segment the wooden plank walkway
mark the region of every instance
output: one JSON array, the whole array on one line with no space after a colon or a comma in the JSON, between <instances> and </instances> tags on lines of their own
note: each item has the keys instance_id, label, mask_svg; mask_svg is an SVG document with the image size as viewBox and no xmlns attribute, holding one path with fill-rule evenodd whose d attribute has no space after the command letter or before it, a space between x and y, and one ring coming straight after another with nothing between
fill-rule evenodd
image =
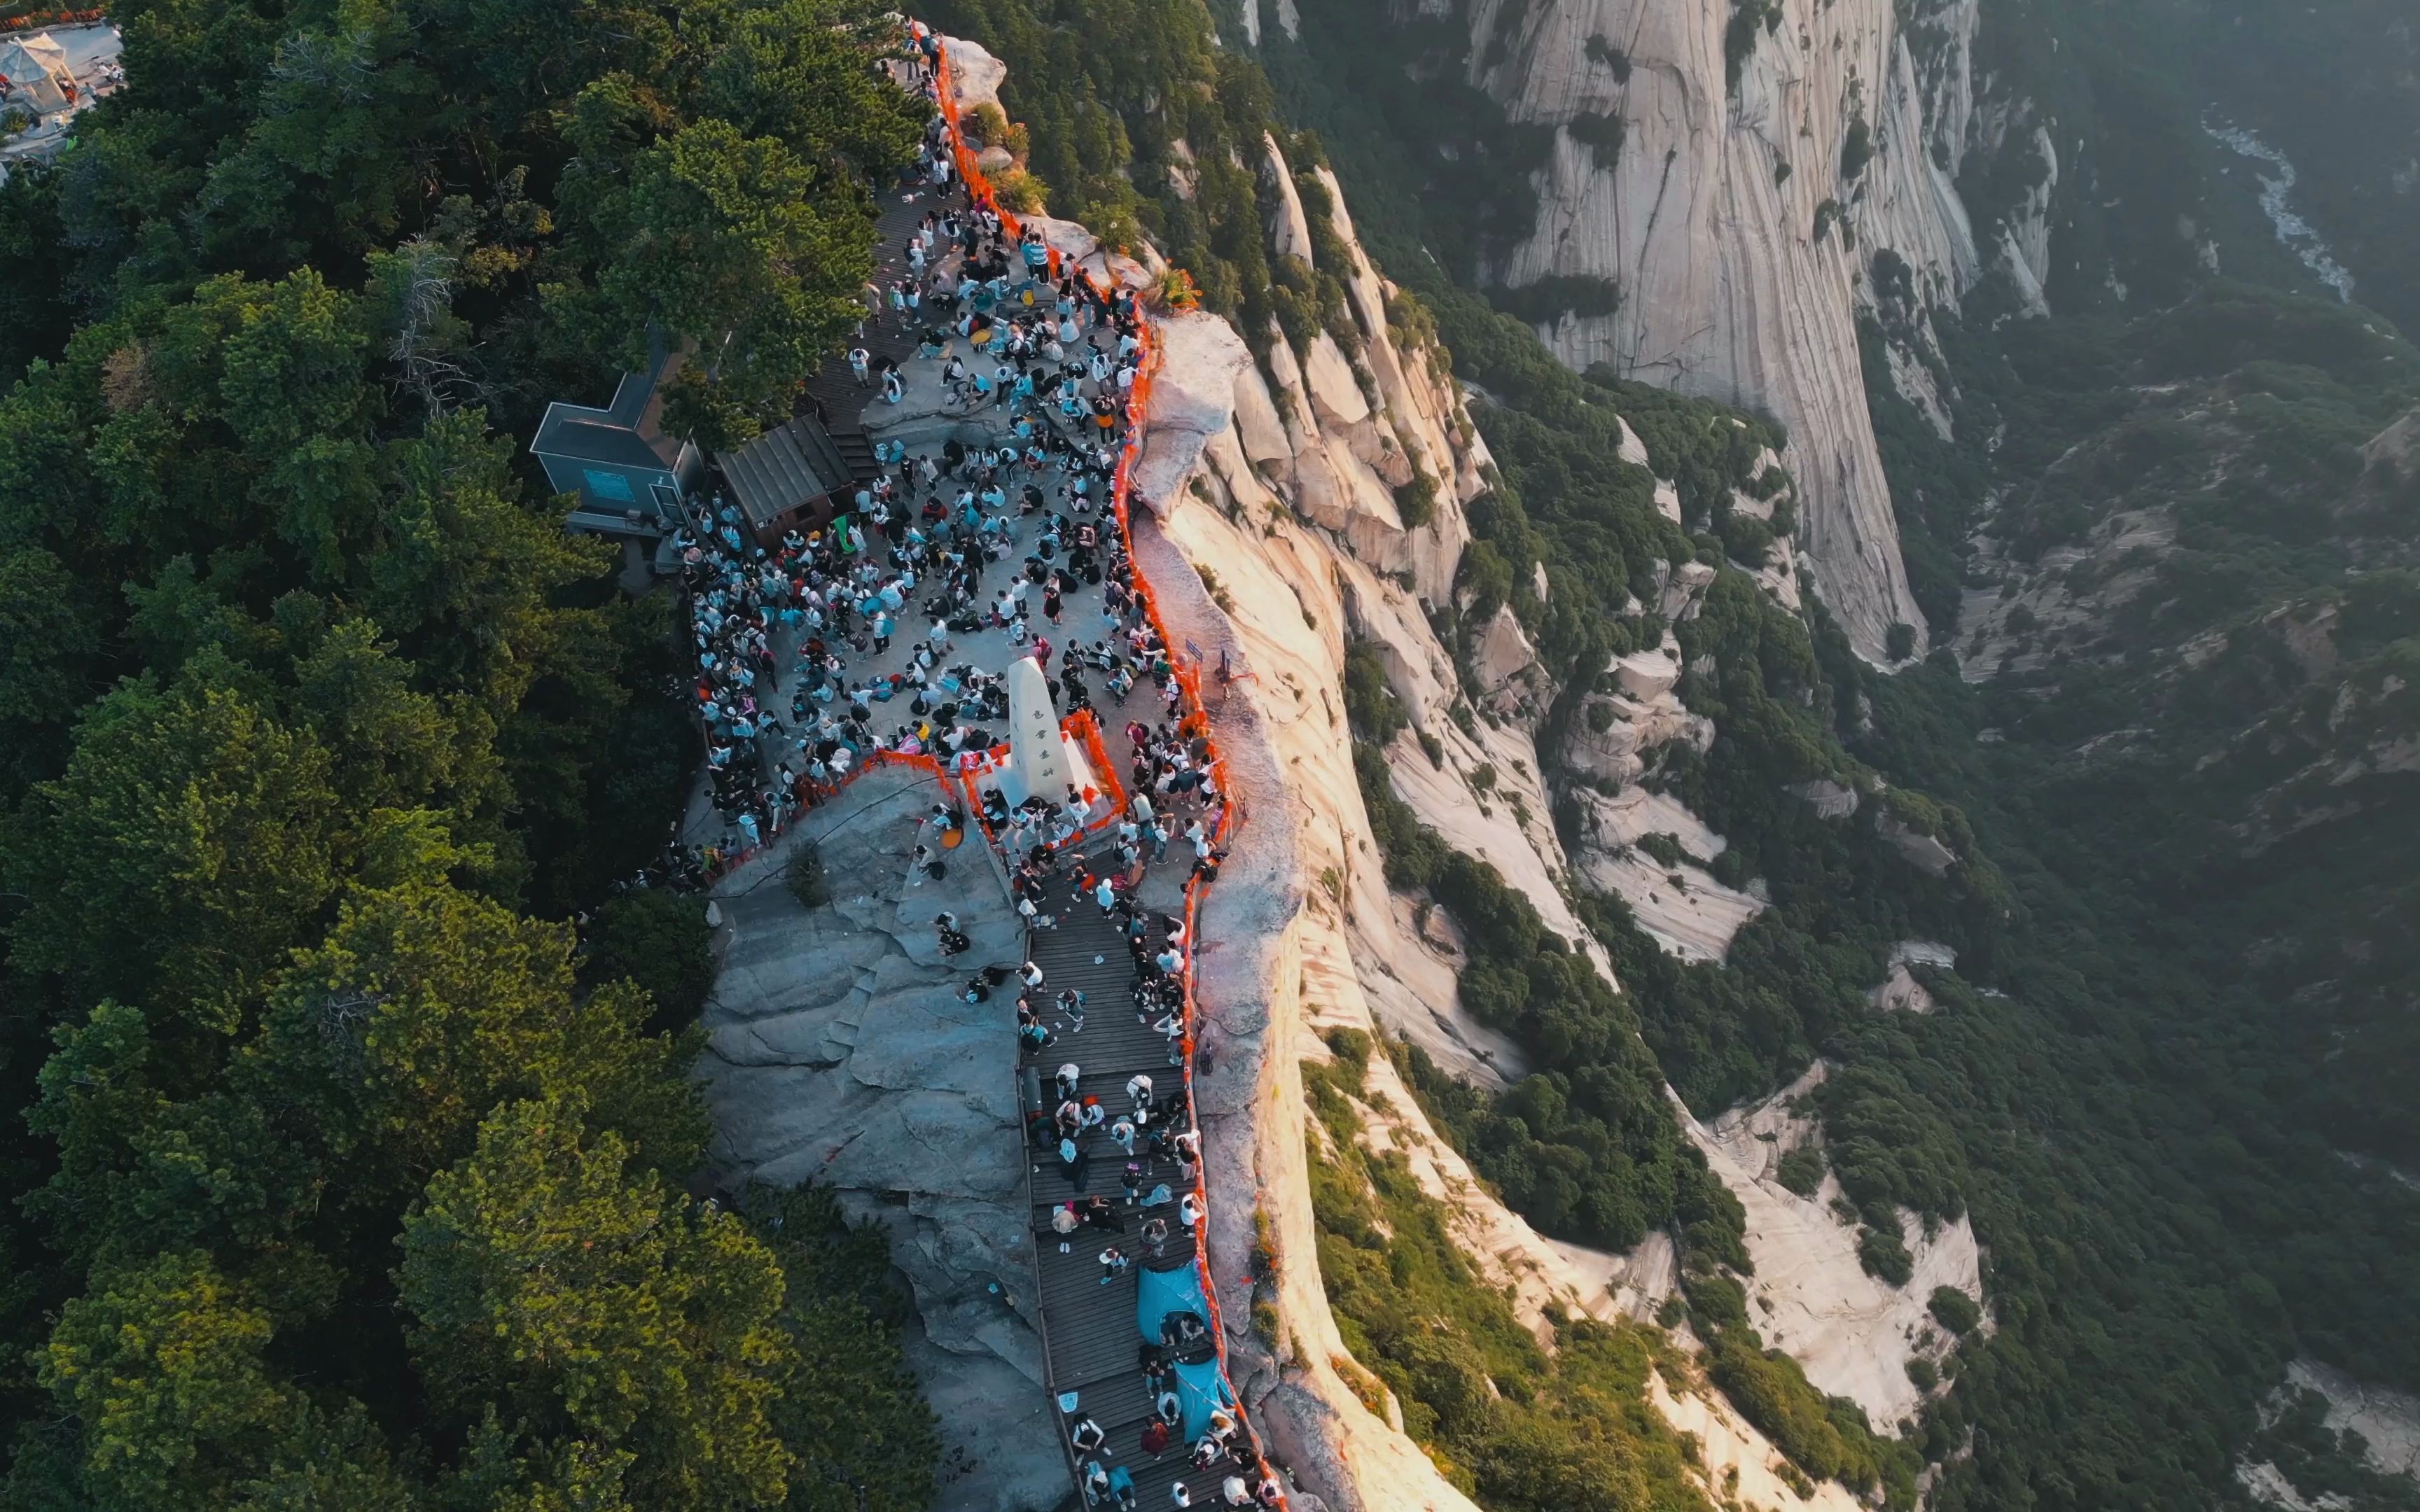
<instances>
[{"instance_id":1,"label":"wooden plank walkway","mask_svg":"<svg viewBox=\"0 0 2420 1512\"><path fill-rule=\"evenodd\" d=\"M1182 1437L1156 1458L1143 1453L1140 1440L1153 1410L1139 1360L1145 1340L1137 1324L1138 1272L1146 1262L1140 1229L1151 1215L1166 1216L1171 1236L1161 1265L1186 1262L1196 1251L1193 1239L1177 1219L1175 1200L1183 1196L1172 1156L1154 1162L1140 1139L1135 1157L1144 1196L1164 1182L1172 1200L1146 1210L1125 1203L1125 1155L1103 1134L1086 1141L1090 1159L1081 1186L1069 1181L1052 1146L1029 1149L1037 1284L1047 1381L1054 1396L1075 1395L1075 1414L1090 1414L1108 1433L1102 1450L1071 1458L1071 1471L1080 1475L1081 1460L1098 1459L1106 1469L1125 1466L1135 1478L1140 1508L1172 1507L1171 1485L1187 1479L1196 1506L1215 1505L1219 1473L1192 1472ZM1154 1078L1156 1119L1183 1099L1184 1069L1172 1061L1169 1041L1134 1010L1138 970L1118 921L1087 899L1073 899L1069 880L1052 885L1059 898L1058 928L1032 930L1028 936L1029 958L1044 969L1045 986L1032 995L1056 1042L1023 1060L1038 1072L1045 1114L1056 1104L1051 1083L1060 1065L1073 1063L1080 1070L1079 1095L1098 1096L1111 1121L1131 1107L1125 1083L1138 1072ZM1051 1211L1062 1202L1096 1195L1116 1205L1124 1233L1084 1227L1063 1242L1049 1228ZM1098 1254L1112 1242L1135 1259L1135 1266L1104 1284ZM1085 994L1083 1026L1078 1031L1056 1005L1057 993L1071 988ZM1193 1127L1189 1111L1173 1120L1172 1131ZM1163 942L1156 922L1150 936L1155 949Z\"/></svg>"}]
</instances>

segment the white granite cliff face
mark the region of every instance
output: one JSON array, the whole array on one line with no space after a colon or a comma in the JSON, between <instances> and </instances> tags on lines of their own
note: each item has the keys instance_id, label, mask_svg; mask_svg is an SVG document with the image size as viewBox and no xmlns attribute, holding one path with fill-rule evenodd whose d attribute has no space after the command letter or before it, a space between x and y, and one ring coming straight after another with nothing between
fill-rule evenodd
<instances>
[{"instance_id":1,"label":"white granite cliff face","mask_svg":"<svg viewBox=\"0 0 2420 1512\"><path fill-rule=\"evenodd\" d=\"M1533 233L1486 271L1490 281L1518 286L1553 275L1611 279L1621 289L1621 307L1608 316L1566 316L1541 331L1558 355L1576 368L1603 361L1625 376L1773 414L1791 433L1786 463L1801 485L1802 551L1816 589L1864 655L1879 660L1892 623L1925 624L1909 590L1866 398L1854 322L1870 255L1886 246L1906 260L1924 301L1955 301L1982 267L1953 178L1976 105L1965 58L1974 23L1974 0L1924 8L1923 74L1891 0L1784 0L1778 29L1760 37L1734 90L1726 86L1724 39L1730 0L1551 0L1527 7L1480 0L1470 10L1476 61L1505 26L1501 61L1475 76L1518 121L1565 125L1582 114L1621 116L1626 138L1612 163L1561 130L1540 184L1541 216ZM1841 173L1853 121L1864 121L1873 154L1852 180Z\"/></svg>"},{"instance_id":2,"label":"white granite cliff face","mask_svg":"<svg viewBox=\"0 0 2420 1512\"><path fill-rule=\"evenodd\" d=\"M1554 838L1527 727L1509 722L1466 736L1445 714L1457 695L1451 656L1432 633L1416 594L1363 560L1353 542L1384 548L1367 520L1350 534L1315 522L1257 479L1295 477L1279 457L1258 471L1242 466L1243 406L1226 430L1197 429L1226 384L1249 393L1259 384L1239 337L1214 317L1190 316L1169 323L1169 362L1154 392L1153 487L1136 519L1137 552L1173 633L1248 673L1214 700L1214 722L1244 823L1201 920L1198 989L1218 1075L1200 1084L1213 1190L1254 1193L1279 1261L1255 1301L1274 1303L1280 1323L1274 1345L1251 1330L1235 1300L1227 1302L1230 1356L1243 1398L1302 1488L1335 1512L1470 1512L1471 1504L1404 1433L1381 1387L1377 1408L1328 1307L1317 1263L1299 1065L1328 1055L1318 1035L1334 1026L1407 1033L1474 1080L1496 1081L1524 1072L1517 1048L1460 1011L1453 932L1388 889L1355 776L1341 688L1347 639L1375 642L1396 688L1444 754L1433 764L1408 731L1388 754L1399 793L1456 845L1490 859L1570 938L1587 939L1553 883L1567 864ZM1672 1251L1656 1240L1623 1257L1546 1240L1485 1192L1380 1057L1373 1057L1364 1139L1374 1149L1402 1149L1471 1257L1534 1324L1549 1305L1602 1317L1645 1317L1672 1287ZM1775 1449L1702 1381L1650 1394L1675 1427L1695 1434L1707 1492L1790 1505ZM1209 1261L1221 1277L1249 1273L1256 1212L1232 1201L1212 1210ZM1811 1502L1823 1512L1853 1512L1854 1498L1829 1484ZM1459 506L1442 497L1435 530L1457 534ZM1481 764L1500 774L1484 798L1470 784ZM1412 543L1396 541L1381 560L1409 561Z\"/></svg>"},{"instance_id":3,"label":"white granite cliff face","mask_svg":"<svg viewBox=\"0 0 2420 1512\"><path fill-rule=\"evenodd\" d=\"M1242 674L1211 697L1231 794L1245 820L1202 919L1199 988L1216 1074L1201 1081L1213 1191L1251 1193L1275 1239L1276 1273L1253 1299L1277 1305L1276 1343L1253 1332L1241 1299L1228 1299L1229 1344L1239 1390L1303 1488L1335 1509L1463 1511L1471 1504L1401 1430L1398 1414L1370 1406L1318 1277L1299 1065L1327 1056L1319 1034L1339 1026L1406 1035L1471 1081L1500 1086L1529 1071L1519 1047L1462 1010L1459 941L1449 919L1389 889L1355 775L1342 687L1348 642L1373 649L1411 722L1387 754L1395 793L1453 846L1489 860L1610 978L1610 964L1572 913L1563 889L1575 870L1623 893L1676 954L1715 958L1761 903L1696 873L1683 890L1636 862L1640 835L1676 832L1693 856L1718 856L1724 842L1679 803L1637 789L1638 751L1668 739L1704 744L1713 731L1674 698L1672 656L1646 654L1613 671L1621 705L1590 751L1621 797L1604 800L1588 845L1567 856L1550 820L1549 767L1534 741L1544 677L1515 621L1488 625L1475 647L1476 702L1494 717L1456 720L1464 679L1425 612L1450 594L1486 455L1454 389L1423 350L1399 344L1385 316L1386 290L1358 250L1338 185L1328 180L1355 313L1365 335L1360 372L1325 339L1299 356L1279 339L1259 363L1233 328L1206 313L1168 318L1137 489L1136 554L1174 635ZM1673 1250L1659 1236L1625 1257L1545 1239L1487 1194L1376 1057L1363 1137L1375 1149L1402 1149L1473 1259L1534 1323L1547 1308L1645 1319L1673 1288ZM1696 1442L1710 1496L1792 1505L1774 1447L1702 1381L1651 1392L1657 1409ZM1211 1212L1210 1260L1220 1277L1249 1273L1256 1213L1232 1199ZM1658 609L1691 616L1714 573L1692 562L1668 573ZM1433 519L1406 528L1391 492L1416 468L1439 480ZM1841 1359L1858 1358L1854 1319L1826 1338ZM1812 1504L1847 1512L1855 1499L1827 1483ZM1872 1374L1897 1369L1902 1357L1879 1345ZM1286 209L1272 238L1294 235Z\"/></svg>"}]
</instances>

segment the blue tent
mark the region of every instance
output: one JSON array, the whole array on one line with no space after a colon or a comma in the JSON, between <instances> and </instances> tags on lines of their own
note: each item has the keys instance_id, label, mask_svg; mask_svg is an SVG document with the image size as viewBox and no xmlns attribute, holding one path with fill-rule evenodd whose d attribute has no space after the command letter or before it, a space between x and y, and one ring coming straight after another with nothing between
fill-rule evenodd
<instances>
[{"instance_id":1,"label":"blue tent","mask_svg":"<svg viewBox=\"0 0 2420 1512\"><path fill-rule=\"evenodd\" d=\"M1169 1271L1139 1270L1137 1325L1141 1335L1147 1342L1159 1343L1163 1319L1171 1313L1193 1313L1207 1326L1209 1312L1197 1264L1187 1264Z\"/></svg>"},{"instance_id":2,"label":"blue tent","mask_svg":"<svg viewBox=\"0 0 2420 1512\"><path fill-rule=\"evenodd\" d=\"M1212 1412L1219 1406L1233 1406L1233 1398L1217 1361L1213 1359L1197 1364L1179 1364L1174 1368L1178 1380L1177 1392L1183 1410L1183 1433L1187 1443L1196 1442L1207 1431Z\"/></svg>"}]
</instances>

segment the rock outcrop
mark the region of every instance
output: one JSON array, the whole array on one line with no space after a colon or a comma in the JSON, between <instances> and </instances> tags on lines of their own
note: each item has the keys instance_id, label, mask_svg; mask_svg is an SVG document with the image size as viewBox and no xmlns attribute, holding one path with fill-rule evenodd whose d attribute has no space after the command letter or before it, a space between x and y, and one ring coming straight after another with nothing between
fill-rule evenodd
<instances>
[{"instance_id":1,"label":"rock outcrop","mask_svg":"<svg viewBox=\"0 0 2420 1512\"><path fill-rule=\"evenodd\" d=\"M1481 270L1488 282L1519 288L1549 278L1610 281L1621 301L1611 315L1565 315L1539 327L1552 349L1575 368L1605 362L1622 375L1775 415L1791 433L1786 463L1800 484L1801 552L1809 577L1861 654L1880 662L1891 624L1925 625L1908 584L1868 406L1856 331L1857 311L1873 301L1869 260L1884 248L1904 262L1917 308L1957 300L1986 266L1954 182L1964 155L2024 128L2023 111L1979 104L1970 59L1978 0L1942 0L1911 8L1885 0L1784 0L1730 82L1724 39L1735 8L1729 0L1482 0L1469 8L1471 81L1490 92L1513 121L1556 127L1533 230ZM2001 251L2037 296L2048 240L2040 208L2006 220ZM1623 124L1618 151L1574 132L1574 122L1609 117Z\"/></svg>"},{"instance_id":2,"label":"rock outcrop","mask_svg":"<svg viewBox=\"0 0 2420 1512\"><path fill-rule=\"evenodd\" d=\"M1006 999L967 1005L954 990L965 974L941 957L931 918L950 909L973 941L970 961L1016 963L1023 932L992 872L972 857L920 888L907 886L916 823L934 799L933 779L908 769L871 771L715 887L720 972L703 1019L709 1040L699 1069L717 1134L710 1159L726 1188L818 1181L833 1187L853 1217L880 1220L917 1301L920 1320L905 1340L909 1362L941 1417L949 1454L940 1505L947 1512L1012 1512L1056 1504L1068 1489L1035 1326L1026 1175L1009 1051L1015 1026ZM807 910L783 884L783 867L798 845L816 846L835 894L830 905Z\"/></svg>"},{"instance_id":3,"label":"rock outcrop","mask_svg":"<svg viewBox=\"0 0 2420 1512\"><path fill-rule=\"evenodd\" d=\"M1812 1196L1799 1196L1775 1176L1781 1155L1816 1139L1815 1119L1802 1101L1825 1078L1827 1067L1819 1059L1799 1079L1758 1103L1731 1111L1709 1124L1689 1123L1690 1134L1747 1212L1746 1242L1756 1271L1747 1281L1750 1314L1767 1343L1790 1352L1819 1389L1857 1401L1878 1430L1889 1431L1916 1410L1926 1396L1905 1373L1910 1359L1940 1360L1957 1342L1933 1323L1927 1307L1934 1289L1947 1286L1980 1299L1981 1253L1966 1216L1929 1231L1914 1213L1900 1213L1901 1237L1915 1264L1911 1279L1899 1288L1868 1273L1859 1259L1857 1227L1838 1218L1831 1206L1840 1196L1837 1178L1827 1172Z\"/></svg>"},{"instance_id":4,"label":"rock outcrop","mask_svg":"<svg viewBox=\"0 0 2420 1512\"><path fill-rule=\"evenodd\" d=\"M1387 753L1394 793L1453 847L1488 860L1610 979L1610 963L1566 902L1566 880L1652 835L1672 835L1689 856L1671 917L1652 913L1668 873L1591 879L1623 892L1677 954L1714 959L1761 903L1705 872L1725 842L1677 801L1637 787L1640 752L1676 739L1704 748L1714 730L1679 702L1677 642L1608 668L1606 729L1590 734L1609 788L1594 835L1576 855L1563 851L1534 733L1546 688L1525 634L1508 610L1479 629L1466 669L1438 638L1427 610L1450 595L1484 455L1439 364L1395 343L1380 285L1355 243L1341 192L1328 183L1364 343L1357 366L1323 337L1299 354L1275 334L1258 362L1226 322L1199 313L1166 319L1135 527L1137 556L1174 635L1242 674L1211 699L1230 794L1247 818L1202 917L1197 983L1212 1074L1200 1082L1214 1191L1253 1191L1279 1262L1254 1299L1277 1304L1276 1342L1251 1330L1238 1299L1227 1299L1229 1347L1241 1393L1304 1487L1335 1509L1469 1507L1387 1412L1373 1410L1318 1280L1299 1066L1328 1054L1319 1035L1338 1026L1404 1034L1467 1080L1499 1086L1528 1072L1520 1048L1462 1010L1459 943L1450 923L1389 889L1359 790L1342 694L1347 643L1359 641L1377 656L1410 721ZM1548 1240L1496 1201L1432 1127L1383 1057L1373 1057L1363 1138L1404 1153L1469 1254L1535 1323L1549 1306L1604 1317L1649 1317L1674 1284L1672 1248L1659 1238L1622 1257ZM1705 1384L1671 1388L1656 1381L1651 1399L1696 1443L1711 1495L1792 1505L1775 1448ZM1257 1215L1230 1202L1210 1216L1210 1263L1220 1277L1251 1273ZM1428 519L1408 524L1392 498L1392 458L1439 480ZM1692 615L1714 571L1693 561L1667 573L1659 595L1672 617ZM1814 1504L1847 1512L1854 1499L1838 1485L1821 1486ZM1855 1321L1835 1325L1826 1346L1846 1357Z\"/></svg>"}]
</instances>

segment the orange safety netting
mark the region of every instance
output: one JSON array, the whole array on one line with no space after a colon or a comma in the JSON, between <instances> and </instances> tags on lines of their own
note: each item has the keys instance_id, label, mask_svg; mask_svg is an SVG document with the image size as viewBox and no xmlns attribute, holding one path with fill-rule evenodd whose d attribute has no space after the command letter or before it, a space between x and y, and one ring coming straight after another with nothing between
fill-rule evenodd
<instances>
[{"instance_id":1,"label":"orange safety netting","mask_svg":"<svg viewBox=\"0 0 2420 1512\"><path fill-rule=\"evenodd\" d=\"M1183 662L1176 655L1155 594L1133 556L1130 514L1131 471L1140 455L1151 385L1163 358L1153 324L1137 301L1140 347L1137 375L1126 406L1127 431L1114 473L1112 495L1114 514L1136 592L1183 694L1179 734L1204 739L1206 771L1214 777L1223 799L1218 830L1209 837L1214 849L1222 844L1234 824L1237 805L1224 784L1225 767L1202 701L1199 667ZM1023 220L1001 206L964 140L946 45L937 56L936 92L939 108L949 128L954 163L972 198L996 212L1012 238L1023 236ZM1204 880L1189 878L1185 890L1186 961L1181 975L1186 1032L1182 1042L1187 1106L1193 1108L1196 1006L1192 963L1198 945L1197 920ZM1207 1258L1206 1160L1197 1169L1195 1191L1203 1213L1200 1270L1221 1373L1228 1370L1227 1342ZM1063 722L1063 730L1084 740L1098 759L1104 779L1115 784L1101 741L1097 719L1081 710ZM1078 268L1077 271L1105 302L1113 296L1093 274ZM1239 1422L1251 1430L1239 1398L1233 1406ZM1056 248L1051 253L1054 271L1061 261ZM1105 247L1102 254L1105 272L1110 254ZM1269 1470L1263 1457L1260 1469L1264 1476Z\"/></svg>"}]
</instances>

